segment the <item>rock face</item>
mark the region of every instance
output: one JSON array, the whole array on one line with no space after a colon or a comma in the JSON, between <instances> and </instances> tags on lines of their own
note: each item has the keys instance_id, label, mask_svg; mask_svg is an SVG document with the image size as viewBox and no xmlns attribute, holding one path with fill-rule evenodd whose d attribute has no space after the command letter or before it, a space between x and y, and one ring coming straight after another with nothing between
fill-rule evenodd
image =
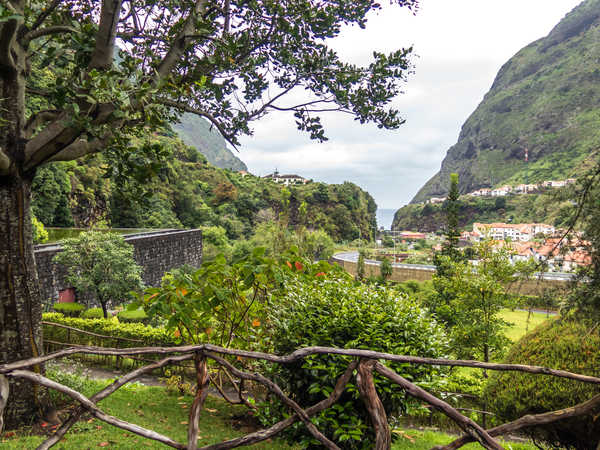
<instances>
[{"instance_id":1,"label":"rock face","mask_svg":"<svg viewBox=\"0 0 600 450\"><path fill-rule=\"evenodd\" d=\"M445 196L448 190L450 173L457 172L460 176L460 190L463 194L484 187L567 178L575 176L591 164L600 147L600 0L586 0L566 16L546 37L536 41L521 50L501 68L491 88L475 111L463 125L457 143L449 149L439 172L422 187L412 202L420 202L432 197ZM524 161L527 148L529 162Z\"/></svg>"},{"instance_id":2,"label":"rock face","mask_svg":"<svg viewBox=\"0 0 600 450\"><path fill-rule=\"evenodd\" d=\"M226 142L216 129L212 129L209 123L203 118L190 114L184 114L181 119L181 123L173 124L172 126L184 143L190 146L194 147L204 155L210 163L220 168L234 170L238 171L243 170L247 170L247 166L234 154L226 147Z\"/></svg>"}]
</instances>

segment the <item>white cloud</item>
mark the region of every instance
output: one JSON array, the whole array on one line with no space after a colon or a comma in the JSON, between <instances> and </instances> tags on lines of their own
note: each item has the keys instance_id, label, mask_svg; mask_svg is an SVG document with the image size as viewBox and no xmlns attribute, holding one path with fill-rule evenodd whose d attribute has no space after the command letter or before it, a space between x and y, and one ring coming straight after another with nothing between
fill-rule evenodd
<instances>
[{"instance_id":1,"label":"white cloud","mask_svg":"<svg viewBox=\"0 0 600 450\"><path fill-rule=\"evenodd\" d=\"M362 64L368 63L374 50L387 52L414 44L415 74L410 77L404 93L393 102L408 122L397 130L381 130L372 125L362 125L343 115L328 115L323 119L329 141L323 144L311 141L308 136L296 130L292 116L288 114L271 115L254 124L254 136L242 140L240 156L255 174L267 174L277 167L280 172L291 172L320 181L331 182L352 181L370 192L381 208L397 208L408 202L420 187L436 173L449 147L456 142L461 126L483 98L501 65L527 44L546 35L581 0L505 0L501 2L490 0L423 0L420 11L414 16L404 9L387 6L380 12L371 16L366 29L348 28L331 44L345 60Z\"/></svg>"}]
</instances>

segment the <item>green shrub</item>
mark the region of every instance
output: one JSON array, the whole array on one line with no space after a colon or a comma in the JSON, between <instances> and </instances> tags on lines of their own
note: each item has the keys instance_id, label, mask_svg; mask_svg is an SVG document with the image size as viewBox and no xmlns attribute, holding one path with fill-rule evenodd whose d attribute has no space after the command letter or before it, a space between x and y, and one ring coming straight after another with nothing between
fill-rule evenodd
<instances>
[{"instance_id":1,"label":"green shrub","mask_svg":"<svg viewBox=\"0 0 600 450\"><path fill-rule=\"evenodd\" d=\"M180 339L175 337L172 332L168 332L163 328L150 327L140 323L122 323L115 320L97 319L69 318L57 313L46 313L42 316L44 321L56 323L103 335L138 340L142 342L137 343L97 338L83 334L44 324L44 338L60 342L67 342L73 344L117 347L124 348L144 346L173 346L180 345Z\"/></svg>"},{"instance_id":2,"label":"green shrub","mask_svg":"<svg viewBox=\"0 0 600 450\"><path fill-rule=\"evenodd\" d=\"M88 309L81 314L81 317L85 319L97 319L104 318L102 309L97 307L93 308Z\"/></svg>"},{"instance_id":3,"label":"green shrub","mask_svg":"<svg viewBox=\"0 0 600 450\"><path fill-rule=\"evenodd\" d=\"M445 356L446 338L440 326L415 302L389 288L366 285L347 280L333 280L299 281L290 285L286 295L272 307L270 321L273 327L274 352L284 354L305 346L323 346L345 348L358 348L391 353L436 357ZM316 355L296 364L283 366L270 365L271 377L297 402L304 407L315 404L327 397L352 358L335 355ZM316 417L313 421L328 437L345 449L373 448L374 442L367 412L352 380L347 389L335 406ZM417 406L408 399L403 390L375 373L376 387L390 420ZM441 369L425 366L384 363L410 380L425 383L431 388L440 380ZM262 419L266 424L282 418L286 409L278 409L276 401L267 403ZM290 438L307 446L317 444L302 427L297 427Z\"/></svg>"},{"instance_id":4,"label":"green shrub","mask_svg":"<svg viewBox=\"0 0 600 450\"><path fill-rule=\"evenodd\" d=\"M84 310L85 310L85 306L81 304L77 303L55 303L52 308L57 312L61 313L66 316L71 317L79 317Z\"/></svg>"},{"instance_id":5,"label":"green shrub","mask_svg":"<svg viewBox=\"0 0 600 450\"><path fill-rule=\"evenodd\" d=\"M136 310L125 310L118 313L118 318L120 322L129 323L147 323L150 319L143 309L138 309Z\"/></svg>"},{"instance_id":6,"label":"green shrub","mask_svg":"<svg viewBox=\"0 0 600 450\"><path fill-rule=\"evenodd\" d=\"M600 333L599 327L589 323L567 319L558 319L542 325L515 344L510 351L505 362L542 366L596 376L600 376ZM565 408L585 401L600 393L600 386L551 376L524 374L517 372L497 372L492 374L484 391L484 395L492 411L505 421L514 420L526 414L536 414ZM532 430L533 436L550 444L581 449L596 448L600 440L600 420L593 420L600 413L598 409L588 416L565 420Z\"/></svg>"}]
</instances>

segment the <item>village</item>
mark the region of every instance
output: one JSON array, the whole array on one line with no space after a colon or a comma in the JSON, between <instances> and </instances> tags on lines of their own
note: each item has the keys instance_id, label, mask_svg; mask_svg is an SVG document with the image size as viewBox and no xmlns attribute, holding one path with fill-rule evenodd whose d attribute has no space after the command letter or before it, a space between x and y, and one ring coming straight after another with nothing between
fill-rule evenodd
<instances>
[{"instance_id":1,"label":"village","mask_svg":"<svg viewBox=\"0 0 600 450\"><path fill-rule=\"evenodd\" d=\"M566 231L547 224L539 223L511 224L507 223L474 223L472 231L463 231L460 236L459 247L465 249L474 245L486 239L493 239L497 248L504 248L509 250L511 262L533 260L546 266L546 270L550 272L574 272L577 268L589 266L591 262L589 251L590 243L582 238L580 233L571 233L569 237L563 238ZM410 253L414 250L441 251L440 237L435 234L410 231L385 231L384 234L394 240L394 248L403 251L409 252L397 254L396 262L409 262L430 263L431 259L429 255L420 260Z\"/></svg>"},{"instance_id":2,"label":"village","mask_svg":"<svg viewBox=\"0 0 600 450\"><path fill-rule=\"evenodd\" d=\"M496 188L482 188L471 192L465 195L467 196L478 197L501 197L509 195L537 194L547 189L551 189L562 188L566 186L574 184L577 180L573 178L569 178L570 179L556 181L552 180L544 181L537 184L521 184L514 186L507 185ZM443 203L446 199L446 197L433 197L422 203L436 204Z\"/></svg>"}]
</instances>

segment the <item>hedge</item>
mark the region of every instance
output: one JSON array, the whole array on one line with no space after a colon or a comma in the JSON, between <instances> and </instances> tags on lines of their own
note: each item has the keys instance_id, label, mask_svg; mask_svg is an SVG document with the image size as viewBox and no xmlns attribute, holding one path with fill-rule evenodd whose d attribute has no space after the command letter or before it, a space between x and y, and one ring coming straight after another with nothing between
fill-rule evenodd
<instances>
[{"instance_id":1,"label":"hedge","mask_svg":"<svg viewBox=\"0 0 600 450\"><path fill-rule=\"evenodd\" d=\"M513 346L504 362L510 364L524 364L542 366L600 377L600 328L597 324L571 319L558 319L542 325L526 336ZM492 411L505 421L514 420L526 414L536 414L566 408L590 399L600 393L600 387L596 385L553 377L512 372L497 372L492 374L484 391L484 395ZM533 436L550 444L568 448L595 449L600 441L600 420L595 420L600 411L598 410L588 416L566 420L533 430Z\"/></svg>"},{"instance_id":2,"label":"hedge","mask_svg":"<svg viewBox=\"0 0 600 450\"><path fill-rule=\"evenodd\" d=\"M147 324L149 320L148 316L144 310L139 309L137 310L126 310L119 312L117 316L120 322L129 323L140 323Z\"/></svg>"},{"instance_id":3,"label":"hedge","mask_svg":"<svg viewBox=\"0 0 600 450\"><path fill-rule=\"evenodd\" d=\"M79 317L86 308L83 304L77 303L67 302L62 303L54 303L53 308L56 312L63 314L70 317Z\"/></svg>"},{"instance_id":4,"label":"hedge","mask_svg":"<svg viewBox=\"0 0 600 450\"><path fill-rule=\"evenodd\" d=\"M132 342L99 338L48 325L44 325L44 339L73 344L125 348L145 346L174 346L181 345L181 340L163 328L157 328L137 323L123 323L113 319L90 319L66 317L59 313L45 313L42 317L44 321L60 324L103 335L136 340L143 342Z\"/></svg>"}]
</instances>

